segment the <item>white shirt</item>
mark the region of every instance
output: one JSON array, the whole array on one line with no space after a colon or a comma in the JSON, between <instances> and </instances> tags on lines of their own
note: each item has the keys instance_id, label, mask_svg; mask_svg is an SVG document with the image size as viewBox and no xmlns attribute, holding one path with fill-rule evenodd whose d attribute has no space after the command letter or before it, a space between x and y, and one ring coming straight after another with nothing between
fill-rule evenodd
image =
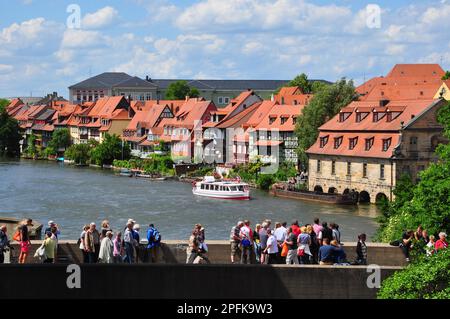
<instances>
[{"instance_id":1,"label":"white shirt","mask_svg":"<svg viewBox=\"0 0 450 319\"><path fill-rule=\"evenodd\" d=\"M277 241L280 242L284 242L286 238L287 233L287 229L284 227L282 226L278 228L274 231L274 236L275 236Z\"/></svg>"},{"instance_id":2,"label":"white shirt","mask_svg":"<svg viewBox=\"0 0 450 319\"><path fill-rule=\"evenodd\" d=\"M250 229L246 226L244 225L240 230L241 236L246 238L249 239L250 239Z\"/></svg>"},{"instance_id":3,"label":"white shirt","mask_svg":"<svg viewBox=\"0 0 450 319\"><path fill-rule=\"evenodd\" d=\"M277 241L275 237L276 236L271 235L270 236L267 241L267 250L269 254L276 253L278 252L278 248Z\"/></svg>"}]
</instances>

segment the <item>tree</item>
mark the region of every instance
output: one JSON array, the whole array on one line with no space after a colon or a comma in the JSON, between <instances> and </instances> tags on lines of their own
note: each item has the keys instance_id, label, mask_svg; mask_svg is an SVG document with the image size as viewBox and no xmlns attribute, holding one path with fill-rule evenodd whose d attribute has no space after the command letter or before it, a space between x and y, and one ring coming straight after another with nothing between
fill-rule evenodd
<instances>
[{"instance_id":1,"label":"tree","mask_svg":"<svg viewBox=\"0 0 450 319\"><path fill-rule=\"evenodd\" d=\"M111 165L115 159L125 160L130 158L131 150L129 144L124 142L116 135L106 134L104 141L90 151L91 160L98 165Z\"/></svg>"},{"instance_id":2,"label":"tree","mask_svg":"<svg viewBox=\"0 0 450 319\"><path fill-rule=\"evenodd\" d=\"M306 150L314 144L319 134L318 128L334 116L345 106L358 98L352 80L348 81L344 78L332 85L322 85L319 90L314 95L307 106L305 106L301 114L297 119L296 129L295 132L298 138L298 149L299 159L305 168L307 164Z\"/></svg>"},{"instance_id":3,"label":"tree","mask_svg":"<svg viewBox=\"0 0 450 319\"><path fill-rule=\"evenodd\" d=\"M3 110L7 109L6 108L10 103L10 101L6 99L0 99L0 114Z\"/></svg>"},{"instance_id":4,"label":"tree","mask_svg":"<svg viewBox=\"0 0 450 319\"><path fill-rule=\"evenodd\" d=\"M320 91L323 87L328 85L327 83L319 81L310 81L305 73L302 73L298 75L287 84L286 87L299 87L303 94L313 94ZM281 89L281 87L275 91L275 94L278 94Z\"/></svg>"},{"instance_id":5,"label":"tree","mask_svg":"<svg viewBox=\"0 0 450 319\"><path fill-rule=\"evenodd\" d=\"M446 71L445 75L442 77L442 80L449 80L450 78L450 71Z\"/></svg>"},{"instance_id":6,"label":"tree","mask_svg":"<svg viewBox=\"0 0 450 319\"><path fill-rule=\"evenodd\" d=\"M19 124L14 118L10 117L6 111L5 102L6 101L10 103L6 100L0 100L0 156L16 157L20 155L20 141L22 138L19 132Z\"/></svg>"},{"instance_id":7,"label":"tree","mask_svg":"<svg viewBox=\"0 0 450 319\"><path fill-rule=\"evenodd\" d=\"M71 140L70 131L66 128L62 128L64 129L58 129L53 132L51 141L49 142L48 147L49 147L53 148L56 152L60 149L66 149L69 145L70 147Z\"/></svg>"},{"instance_id":8,"label":"tree","mask_svg":"<svg viewBox=\"0 0 450 319\"><path fill-rule=\"evenodd\" d=\"M188 85L187 81L183 81L182 80L171 83L170 85L169 85L165 94L165 98L168 100L183 100L187 96L191 97L191 98L200 96L200 91L196 88L192 88Z\"/></svg>"},{"instance_id":9,"label":"tree","mask_svg":"<svg viewBox=\"0 0 450 319\"><path fill-rule=\"evenodd\" d=\"M90 156L91 146L88 144L76 144L71 146L67 149L65 153L65 157L69 159L74 161L77 164L82 165L86 165L89 160Z\"/></svg>"}]
</instances>

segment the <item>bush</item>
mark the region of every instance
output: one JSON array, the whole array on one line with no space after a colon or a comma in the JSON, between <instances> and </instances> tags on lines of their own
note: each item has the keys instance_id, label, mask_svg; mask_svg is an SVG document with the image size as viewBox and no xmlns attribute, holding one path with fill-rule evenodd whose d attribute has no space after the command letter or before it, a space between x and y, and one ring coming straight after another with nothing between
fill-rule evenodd
<instances>
[{"instance_id":1,"label":"bush","mask_svg":"<svg viewBox=\"0 0 450 319\"><path fill-rule=\"evenodd\" d=\"M262 174L258 177L257 184L260 189L267 190L269 190L272 185L273 184L275 183L275 179L274 175L270 174Z\"/></svg>"},{"instance_id":2,"label":"bush","mask_svg":"<svg viewBox=\"0 0 450 319\"><path fill-rule=\"evenodd\" d=\"M390 277L383 281L380 291L378 293L378 298L383 299L450 299L450 249L445 249L430 257L423 256L418 260L410 265L405 269L394 274Z\"/></svg>"}]
</instances>

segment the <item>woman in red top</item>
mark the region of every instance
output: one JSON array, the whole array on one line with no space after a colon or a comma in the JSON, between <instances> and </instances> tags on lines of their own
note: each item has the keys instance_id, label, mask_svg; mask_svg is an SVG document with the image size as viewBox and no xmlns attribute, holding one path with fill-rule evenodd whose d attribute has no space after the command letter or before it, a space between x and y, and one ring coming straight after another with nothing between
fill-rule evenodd
<instances>
[{"instance_id":1,"label":"woman in red top","mask_svg":"<svg viewBox=\"0 0 450 319\"><path fill-rule=\"evenodd\" d=\"M441 250L439 249L444 249L448 247L448 242L446 240L446 233L442 232L438 234L440 239L436 241L435 246L436 251Z\"/></svg>"},{"instance_id":2,"label":"woman in red top","mask_svg":"<svg viewBox=\"0 0 450 319\"><path fill-rule=\"evenodd\" d=\"M27 225L22 225L19 230L20 236L20 249L21 247L19 258L19 263L23 265L26 261L31 245L29 238L28 229Z\"/></svg>"}]
</instances>

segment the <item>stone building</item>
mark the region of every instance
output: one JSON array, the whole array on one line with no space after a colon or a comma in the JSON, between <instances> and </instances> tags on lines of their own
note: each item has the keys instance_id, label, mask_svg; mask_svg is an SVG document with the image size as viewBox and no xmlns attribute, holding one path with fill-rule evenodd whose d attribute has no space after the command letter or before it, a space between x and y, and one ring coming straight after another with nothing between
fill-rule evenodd
<instances>
[{"instance_id":1,"label":"stone building","mask_svg":"<svg viewBox=\"0 0 450 319\"><path fill-rule=\"evenodd\" d=\"M355 191L359 194L359 201L374 203L383 198L393 200L393 191L399 178L404 174L409 174L413 180L418 180L420 171L424 170L429 164L437 159L434 150L439 143L446 142L442 134L443 127L437 122L436 113L441 107L447 103L443 98L436 100L419 100L381 101L377 102L361 101L353 102L342 110L332 119L319 128L320 133L316 142L307 152L309 156L309 189L319 192L344 193Z\"/></svg>"}]
</instances>

